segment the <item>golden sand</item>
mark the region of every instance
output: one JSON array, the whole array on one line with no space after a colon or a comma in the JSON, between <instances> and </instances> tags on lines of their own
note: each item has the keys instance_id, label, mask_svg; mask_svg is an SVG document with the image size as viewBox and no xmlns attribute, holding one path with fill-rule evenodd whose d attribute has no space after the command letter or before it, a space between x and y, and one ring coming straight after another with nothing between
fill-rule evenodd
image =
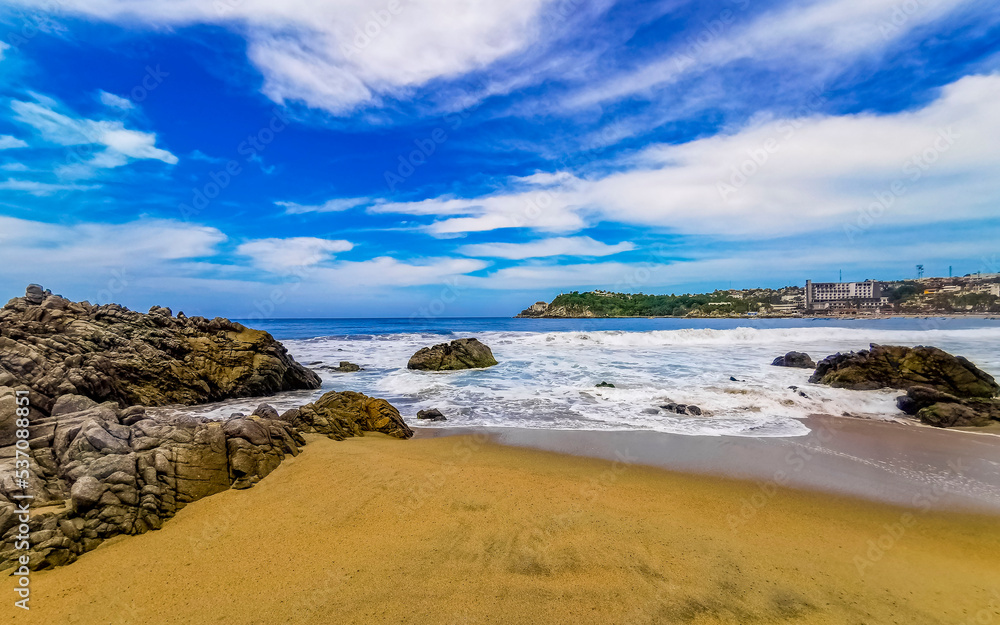
<instances>
[{"instance_id":1,"label":"golden sand","mask_svg":"<svg viewBox=\"0 0 1000 625\"><path fill-rule=\"evenodd\" d=\"M480 623L818 623L845 624L1000 623L1000 525L995 517L914 511L822 494L761 488L753 483L672 473L656 469L495 445L469 436L405 441L371 435L342 442L317 439L251 490L226 492L189 505L160 531L110 541L72 565L32 575L32 611L16 614L18 623L262 623L402 623L470 625Z\"/></svg>"}]
</instances>

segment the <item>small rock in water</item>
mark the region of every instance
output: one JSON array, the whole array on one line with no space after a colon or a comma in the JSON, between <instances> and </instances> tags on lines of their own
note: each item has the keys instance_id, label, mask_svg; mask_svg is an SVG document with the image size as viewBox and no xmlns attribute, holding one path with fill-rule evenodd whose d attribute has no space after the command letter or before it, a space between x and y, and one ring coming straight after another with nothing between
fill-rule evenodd
<instances>
[{"instance_id":1,"label":"small rock in water","mask_svg":"<svg viewBox=\"0 0 1000 625\"><path fill-rule=\"evenodd\" d=\"M774 366L779 366L799 368L805 368L812 369L816 367L816 364L807 353L791 351L782 356L775 358L771 364Z\"/></svg>"},{"instance_id":2,"label":"small rock in water","mask_svg":"<svg viewBox=\"0 0 1000 625\"><path fill-rule=\"evenodd\" d=\"M733 376L730 376L730 381L742 382L741 381L743 380L739 380Z\"/></svg>"},{"instance_id":3,"label":"small rock in water","mask_svg":"<svg viewBox=\"0 0 1000 625\"><path fill-rule=\"evenodd\" d=\"M595 386L598 388L616 388L614 384L608 383L604 381L602 381Z\"/></svg>"},{"instance_id":4,"label":"small rock in water","mask_svg":"<svg viewBox=\"0 0 1000 625\"><path fill-rule=\"evenodd\" d=\"M352 363L348 361L341 361L338 367L334 368L335 371L342 372L355 372L363 370L359 365Z\"/></svg>"},{"instance_id":5,"label":"small rock in water","mask_svg":"<svg viewBox=\"0 0 1000 625\"><path fill-rule=\"evenodd\" d=\"M417 413L417 418L423 420L439 421L443 421L447 420L445 416L437 409L431 409L427 410L422 410Z\"/></svg>"}]
</instances>

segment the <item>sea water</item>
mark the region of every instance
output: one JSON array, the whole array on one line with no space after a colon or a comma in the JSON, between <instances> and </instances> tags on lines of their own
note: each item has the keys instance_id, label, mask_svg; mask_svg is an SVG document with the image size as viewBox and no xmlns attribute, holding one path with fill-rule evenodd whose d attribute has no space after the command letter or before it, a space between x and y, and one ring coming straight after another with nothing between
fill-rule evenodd
<instances>
[{"instance_id":1,"label":"sea water","mask_svg":"<svg viewBox=\"0 0 1000 625\"><path fill-rule=\"evenodd\" d=\"M594 320L465 318L461 319L298 319L246 322L281 339L295 359L315 370L323 380L322 390L278 395L267 400L280 409L303 403L329 390L354 390L391 401L409 423L430 427L507 427L588 430L642 430L705 436L789 437L809 432L799 418L817 413L891 419L902 416L894 404L899 390L852 391L808 383L811 370L771 366L772 359L789 351L805 351L817 361L830 354L867 348L869 344L932 345L968 358L993 376L1000 375L1000 320L935 318L867 320L608 319ZM451 372L427 372L406 370L407 359L418 349L462 337L476 337L491 348L499 364L486 369ZM219 419L235 411L249 412L259 400L250 399L203 407L198 412ZM699 405L703 415L676 415L658 408L668 402ZM417 422L417 410L438 408L449 419L442 423ZM344 360L359 364L364 371L342 374L331 369ZM597 388L599 382L613 383L615 388Z\"/></svg>"}]
</instances>

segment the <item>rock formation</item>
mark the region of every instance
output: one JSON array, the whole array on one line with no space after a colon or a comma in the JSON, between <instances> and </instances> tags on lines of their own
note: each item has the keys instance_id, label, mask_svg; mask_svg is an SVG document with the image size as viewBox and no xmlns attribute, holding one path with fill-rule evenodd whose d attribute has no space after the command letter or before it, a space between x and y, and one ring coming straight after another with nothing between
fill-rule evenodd
<instances>
[{"instance_id":1,"label":"rock formation","mask_svg":"<svg viewBox=\"0 0 1000 625\"><path fill-rule=\"evenodd\" d=\"M979 397L992 397L1000 391L1000 387L993 378L962 357L953 356L935 347L924 347L887 346L872 344L870 350L832 355L819 362L809 382L826 384L835 387L862 390L885 388L907 389L915 385L924 385L962 398Z\"/></svg>"},{"instance_id":2,"label":"rock formation","mask_svg":"<svg viewBox=\"0 0 1000 625\"><path fill-rule=\"evenodd\" d=\"M321 434L338 441L351 436L363 436L364 431L380 432L395 437L404 439L412 437L413 432L403 420L398 411L387 400L368 397L360 393L348 391L340 392L332 391L325 394L313 403L286 412L279 418L289 423L301 432Z\"/></svg>"},{"instance_id":3,"label":"rock formation","mask_svg":"<svg viewBox=\"0 0 1000 625\"><path fill-rule=\"evenodd\" d=\"M489 367L498 364L489 347L474 338L454 339L451 343L444 343L421 349L410 358L407 364L407 369L439 371Z\"/></svg>"},{"instance_id":4,"label":"rock formation","mask_svg":"<svg viewBox=\"0 0 1000 625\"><path fill-rule=\"evenodd\" d=\"M417 414L417 419L433 421L437 422L440 421L446 421L447 419L441 411L437 409L430 409L428 410L420 410Z\"/></svg>"},{"instance_id":5,"label":"rock formation","mask_svg":"<svg viewBox=\"0 0 1000 625\"><path fill-rule=\"evenodd\" d=\"M546 301L539 301L520 312L515 318L536 318L545 316L547 312L549 305Z\"/></svg>"},{"instance_id":6,"label":"rock formation","mask_svg":"<svg viewBox=\"0 0 1000 625\"><path fill-rule=\"evenodd\" d=\"M844 388L863 390L883 388L906 389L907 395L897 398L897 406L905 413L916 416L924 423L941 427L986 425L993 421L1000 421L1000 401L993 399L1000 391L1000 387L992 377L961 356L954 356L934 347L883 346L872 344L871 349L847 354L836 354L820 361L809 381Z\"/></svg>"},{"instance_id":7,"label":"rock formation","mask_svg":"<svg viewBox=\"0 0 1000 625\"><path fill-rule=\"evenodd\" d=\"M363 370L359 365L352 363L348 361L340 361L339 366L332 369L338 372L357 372Z\"/></svg>"},{"instance_id":8,"label":"rock formation","mask_svg":"<svg viewBox=\"0 0 1000 625\"><path fill-rule=\"evenodd\" d=\"M772 366L777 366L812 369L816 367L816 364L807 353L791 351L782 356L773 359Z\"/></svg>"},{"instance_id":9,"label":"rock formation","mask_svg":"<svg viewBox=\"0 0 1000 625\"><path fill-rule=\"evenodd\" d=\"M14 298L0 312L0 570L11 567L24 551L16 545L25 530L29 537L29 568L34 570L67 564L112 536L156 530L187 503L230 488L250 488L306 443L301 432L322 434L338 440L374 430L405 439L413 434L390 403L353 392L330 392L306 406L279 415L271 405L261 403L249 417L237 413L223 422L188 416L165 417L148 414L144 405L193 404L234 397L263 395L285 390L319 388L320 378L294 361L272 336L224 319L173 317L169 309L154 306L148 314L135 313L117 305L93 306L85 302L74 303L32 284L23 298ZM26 391L30 404L27 426L17 423L17 391ZM31 516L25 528L15 511L22 495L31 495ZM27 469L14 444L27 431Z\"/></svg>"},{"instance_id":10,"label":"rock formation","mask_svg":"<svg viewBox=\"0 0 1000 625\"><path fill-rule=\"evenodd\" d=\"M187 503L230 488L248 488L272 471L288 454L296 455L305 441L289 423L257 417L237 418L222 422L190 417L169 418L149 416L140 405L122 410L113 402L98 403L81 396L60 396L50 416L34 420L30 426L30 459L25 484L15 479L15 446L0 448L0 570L11 566L22 552L14 548L20 524L14 513L16 495L26 493L35 497L31 500L29 568L38 569L70 563L108 538L121 534L138 534L159 527Z\"/></svg>"},{"instance_id":11,"label":"rock formation","mask_svg":"<svg viewBox=\"0 0 1000 625\"><path fill-rule=\"evenodd\" d=\"M32 408L46 416L61 395L80 395L98 402L113 401L121 407L136 405L196 404L236 397L265 395L287 390L320 388L319 376L295 362L271 335L222 318L172 316L170 309L153 306L148 314L137 313L115 304L94 306L86 302L75 303L31 285L25 297L12 299L0 312L0 394L5 387L29 390ZM0 429L0 445L9 444L9 428Z\"/></svg>"}]
</instances>

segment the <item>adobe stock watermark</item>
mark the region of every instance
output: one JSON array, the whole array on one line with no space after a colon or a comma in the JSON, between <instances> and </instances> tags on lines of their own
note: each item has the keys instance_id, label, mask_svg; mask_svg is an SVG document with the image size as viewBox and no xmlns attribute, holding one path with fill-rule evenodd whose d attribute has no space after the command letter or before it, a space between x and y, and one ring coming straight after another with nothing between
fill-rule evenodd
<instances>
[{"instance_id":1,"label":"adobe stock watermark","mask_svg":"<svg viewBox=\"0 0 1000 625\"><path fill-rule=\"evenodd\" d=\"M858 214L853 223L844 224L844 232L849 242L853 242L872 228L877 221L901 198L908 192L909 186L917 182L950 150L961 136L951 126L939 130L935 139L925 148L919 152L910 156L904 161L901 172L903 176L894 180L884 189L872 192L875 200L858 210Z\"/></svg>"},{"instance_id":2,"label":"adobe stock watermark","mask_svg":"<svg viewBox=\"0 0 1000 625\"><path fill-rule=\"evenodd\" d=\"M110 132L120 131L120 125L133 113L134 105L144 102L149 96L154 91L169 77L170 73L162 69L159 63L154 66L146 65L144 74L128 92L128 97L123 99L129 102L128 106L119 107L117 115L113 115L111 119L98 121L97 124L103 131ZM86 166L91 163L97 154L97 146L102 150L106 149L103 144L87 143L68 147L66 151L65 166Z\"/></svg>"},{"instance_id":3,"label":"adobe stock watermark","mask_svg":"<svg viewBox=\"0 0 1000 625\"><path fill-rule=\"evenodd\" d=\"M751 520L770 502L776 497L782 487L787 486L794 475L800 473L817 454L819 449L795 443L796 448L785 455L783 461L785 468L775 470L769 480L755 483L755 492L748 496L741 498L739 512L727 515L726 522L734 533ZM823 422L821 426L814 430L813 436L823 445L828 444L843 424L836 419L832 419Z\"/></svg>"},{"instance_id":4,"label":"adobe stock watermark","mask_svg":"<svg viewBox=\"0 0 1000 625\"><path fill-rule=\"evenodd\" d=\"M884 40L888 41L898 35L903 27L916 15L926 8L926 0L905 0L895 4L886 19L881 20L878 25L878 29Z\"/></svg>"},{"instance_id":5,"label":"adobe stock watermark","mask_svg":"<svg viewBox=\"0 0 1000 625\"><path fill-rule=\"evenodd\" d=\"M905 512L901 514L897 521L883 525L878 536L867 541L862 552L855 555L853 561L859 576L863 578L869 568L873 567L906 536L908 532L917 522L919 514L926 514L944 497L950 492L947 483L943 485L935 483L930 488L915 494L910 503L919 510L915 512ZM948 473L962 478L965 469L962 465L962 459L948 461Z\"/></svg>"},{"instance_id":6,"label":"adobe stock watermark","mask_svg":"<svg viewBox=\"0 0 1000 625\"><path fill-rule=\"evenodd\" d=\"M683 72L697 64L697 57L703 53L707 48L729 30L737 22L738 13L746 10L751 4L751 0L735 0L736 9L726 8L719 12L716 17L703 22L703 27L696 33L686 38L682 51L674 56L675 71Z\"/></svg>"},{"instance_id":7,"label":"adobe stock watermark","mask_svg":"<svg viewBox=\"0 0 1000 625\"><path fill-rule=\"evenodd\" d=\"M183 219L187 220L195 217L208 208L212 202L220 196L244 170L239 159L230 159L221 169L208 172L208 181L191 189L191 202L178 204L178 209ZM246 139L239 143L236 148L237 154L242 157L244 162L248 163L259 157L283 130L287 128L289 121L287 117L279 108L275 107L269 120L256 131L247 135Z\"/></svg>"},{"instance_id":8,"label":"adobe stock watermark","mask_svg":"<svg viewBox=\"0 0 1000 625\"><path fill-rule=\"evenodd\" d=\"M716 186L721 199L727 200L741 189L767 165L773 155L779 152L783 143L793 138L800 129L805 126L805 119L820 109L827 101L823 88L815 88L810 93L809 99L801 106L791 113L790 118L781 120L775 127L775 132L767 137L756 146L746 150L746 157L736 165L732 166L729 178L718 181Z\"/></svg>"},{"instance_id":9,"label":"adobe stock watermark","mask_svg":"<svg viewBox=\"0 0 1000 625\"><path fill-rule=\"evenodd\" d=\"M383 171L383 177L387 187L390 191L394 191L416 173L419 168L426 164L428 160L449 138L449 131L454 132L463 126L468 119L481 105L482 100L477 100L476 104L461 111L445 115L442 120L443 125L434 128L425 136L413 140L414 149L397 155L395 170L387 169ZM481 81L477 86L481 89L486 89L486 83Z\"/></svg>"},{"instance_id":10,"label":"adobe stock watermark","mask_svg":"<svg viewBox=\"0 0 1000 625\"><path fill-rule=\"evenodd\" d=\"M365 50L375 40L385 32L390 26L404 11L406 7L410 4L410 0L389 0L382 7L371 10L365 17L369 18L361 26L355 26L355 32L349 43L345 42L341 46L341 52L349 59Z\"/></svg>"},{"instance_id":11,"label":"adobe stock watermark","mask_svg":"<svg viewBox=\"0 0 1000 625\"><path fill-rule=\"evenodd\" d=\"M58 0L50 0L33 8L22 21L20 28L14 31L8 31L5 42L15 49L20 49L42 32L55 30L57 23L47 16L63 8L63 3Z\"/></svg>"},{"instance_id":12,"label":"adobe stock watermark","mask_svg":"<svg viewBox=\"0 0 1000 625\"><path fill-rule=\"evenodd\" d=\"M15 592L19 598L14 603L15 607L29 611L31 574L29 567L31 543L30 518L30 503L35 497L28 493L31 474L30 468L31 460L29 440L30 432L30 406L29 391L17 390L15 394L15 441L13 448L15 461L14 486L22 492L9 496L15 505L12 513L17 532L14 536L14 550L19 553L16 561L19 566L12 574L16 579Z\"/></svg>"}]
</instances>

